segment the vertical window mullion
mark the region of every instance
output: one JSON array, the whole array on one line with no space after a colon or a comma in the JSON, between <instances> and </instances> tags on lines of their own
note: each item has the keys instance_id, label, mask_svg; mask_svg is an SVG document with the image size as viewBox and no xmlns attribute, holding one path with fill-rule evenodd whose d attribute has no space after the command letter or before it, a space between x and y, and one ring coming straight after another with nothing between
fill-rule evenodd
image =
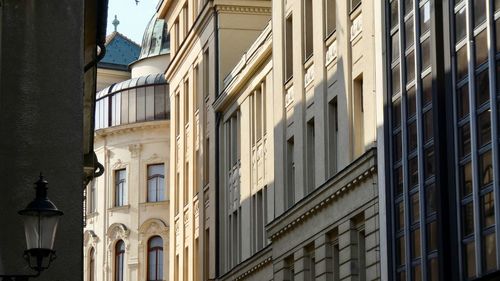
<instances>
[{"instance_id":1,"label":"vertical window mullion","mask_svg":"<svg viewBox=\"0 0 500 281\"><path fill-rule=\"evenodd\" d=\"M405 264L405 270L406 280L411 280L411 262L410 228L409 229L410 221L409 199L408 168L408 148L407 125L406 127L407 119L407 111L405 106L401 106L401 117L402 153L403 185L403 201L405 217L404 218L405 223L404 224L405 258L404 256ZM403 38L406 38L406 30L402 29L405 23L404 19L405 15L404 9L404 5L401 5L401 1L399 1L399 28L400 32L399 43L400 55L398 59L400 68L399 77L401 104L406 105L406 97L403 93L406 89L406 80L403 79L404 67L406 67L405 60L405 55L406 47Z\"/></svg>"},{"instance_id":2,"label":"vertical window mullion","mask_svg":"<svg viewBox=\"0 0 500 281\"><path fill-rule=\"evenodd\" d=\"M419 206L420 220L419 224L420 232L420 261L421 275L427 280L427 251L426 247L427 235L427 225L426 223L427 215L425 211L426 198L425 177L423 172L424 168L423 164L424 160L423 122L422 119L422 94L421 90L422 78L422 70L421 61L422 54L420 46L421 46L420 37L421 39L420 21L421 17L420 12L420 1L415 0L413 6L414 12L414 28L415 76L415 89L416 93L421 93L416 95L416 114L417 134L418 137L417 142L417 150L419 177L418 181L419 183ZM433 147L435 142L434 141L432 145Z\"/></svg>"},{"instance_id":3,"label":"vertical window mullion","mask_svg":"<svg viewBox=\"0 0 500 281\"><path fill-rule=\"evenodd\" d=\"M474 19L473 4L472 0L467 0L467 35L468 69L469 91L470 131L471 147L472 181L473 189L472 193L473 201L474 232L475 258L476 276L481 276L482 272L481 260L481 234L479 202L479 184L477 175L479 170L478 165L477 136L476 100L475 93L476 85L474 59L473 55L474 53L474 46L470 43L474 38Z\"/></svg>"}]
</instances>

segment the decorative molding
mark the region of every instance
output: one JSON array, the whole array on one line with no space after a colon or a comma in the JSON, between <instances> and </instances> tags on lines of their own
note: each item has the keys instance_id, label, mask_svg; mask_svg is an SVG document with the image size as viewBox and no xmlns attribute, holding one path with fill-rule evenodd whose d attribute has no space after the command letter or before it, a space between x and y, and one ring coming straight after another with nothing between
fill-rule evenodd
<instances>
[{"instance_id":1,"label":"decorative molding","mask_svg":"<svg viewBox=\"0 0 500 281\"><path fill-rule=\"evenodd\" d=\"M362 33L363 21L362 14L361 14L355 18L352 23L352 25L350 31L351 38L351 42L360 34Z\"/></svg>"},{"instance_id":2,"label":"decorative molding","mask_svg":"<svg viewBox=\"0 0 500 281\"><path fill-rule=\"evenodd\" d=\"M130 146L129 144L129 149L132 158L136 158L139 157L140 153L142 149L142 145L140 144L131 144Z\"/></svg>"},{"instance_id":3,"label":"decorative molding","mask_svg":"<svg viewBox=\"0 0 500 281\"><path fill-rule=\"evenodd\" d=\"M354 179L349 182L339 189L334 193L323 200L305 212L297 218L280 229L270 236L271 241L275 240L298 226L307 220L318 212L330 205L335 201L365 180L370 176L376 173L377 170L375 166L373 166L367 170Z\"/></svg>"},{"instance_id":4,"label":"decorative molding","mask_svg":"<svg viewBox=\"0 0 500 281\"><path fill-rule=\"evenodd\" d=\"M314 64L311 64L307 69L304 75L304 88L305 88L311 84L314 80L314 74L315 76L314 69Z\"/></svg>"},{"instance_id":5,"label":"decorative molding","mask_svg":"<svg viewBox=\"0 0 500 281\"><path fill-rule=\"evenodd\" d=\"M165 127L168 124L169 120L156 120L154 121L150 121L114 126L106 128L98 129L95 132L95 137L104 137L108 136L128 134L134 132L148 130Z\"/></svg>"},{"instance_id":6,"label":"decorative molding","mask_svg":"<svg viewBox=\"0 0 500 281\"><path fill-rule=\"evenodd\" d=\"M128 239L128 237L130 233L130 231L124 224L120 223L114 223L109 227L107 232L106 234L109 240L115 242L113 241L120 240L120 239L124 240Z\"/></svg>"},{"instance_id":7,"label":"decorative molding","mask_svg":"<svg viewBox=\"0 0 500 281\"><path fill-rule=\"evenodd\" d=\"M99 237L97 236L93 230L86 230L84 233L84 245L88 248L92 247L96 248L97 243L100 241Z\"/></svg>"},{"instance_id":8,"label":"decorative molding","mask_svg":"<svg viewBox=\"0 0 500 281\"><path fill-rule=\"evenodd\" d=\"M258 7L244 6L224 5L217 5L216 7L216 11L219 12L233 13L254 14L271 14L273 8L269 7Z\"/></svg>"},{"instance_id":9,"label":"decorative molding","mask_svg":"<svg viewBox=\"0 0 500 281\"><path fill-rule=\"evenodd\" d=\"M294 87L293 85L286 89L285 98L285 108L286 108L293 103L294 99Z\"/></svg>"},{"instance_id":10,"label":"decorative molding","mask_svg":"<svg viewBox=\"0 0 500 281\"><path fill-rule=\"evenodd\" d=\"M327 66L331 63L337 58L338 54L338 49L337 42L335 39L328 47L325 57L325 66Z\"/></svg>"},{"instance_id":11,"label":"decorative molding","mask_svg":"<svg viewBox=\"0 0 500 281\"><path fill-rule=\"evenodd\" d=\"M113 171L114 170L125 169L127 167L127 163L123 162L122 161L121 159L117 159L112 166Z\"/></svg>"},{"instance_id":12,"label":"decorative molding","mask_svg":"<svg viewBox=\"0 0 500 281\"><path fill-rule=\"evenodd\" d=\"M266 265L272 261L272 257L268 257L263 261L253 267L242 274L236 277L234 280L237 281L241 280L245 278L250 275L259 270Z\"/></svg>"},{"instance_id":13,"label":"decorative molding","mask_svg":"<svg viewBox=\"0 0 500 281\"><path fill-rule=\"evenodd\" d=\"M145 160L146 162L151 163L160 161L161 158L157 155L159 154L153 153L149 158Z\"/></svg>"},{"instance_id":14,"label":"decorative molding","mask_svg":"<svg viewBox=\"0 0 500 281\"><path fill-rule=\"evenodd\" d=\"M147 237L148 238L155 235L159 235L163 237L168 237L168 226L165 222L160 219L152 218L153 219L149 219L142 224L139 229L139 234L143 237Z\"/></svg>"}]
</instances>

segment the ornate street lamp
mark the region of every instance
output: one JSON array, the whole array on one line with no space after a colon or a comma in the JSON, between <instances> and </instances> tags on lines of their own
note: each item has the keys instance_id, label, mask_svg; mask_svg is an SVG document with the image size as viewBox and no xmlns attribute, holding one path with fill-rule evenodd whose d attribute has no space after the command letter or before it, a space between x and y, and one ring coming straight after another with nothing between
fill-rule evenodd
<instances>
[{"instance_id":1,"label":"ornate street lamp","mask_svg":"<svg viewBox=\"0 0 500 281\"><path fill-rule=\"evenodd\" d=\"M36 275L0 275L4 280L28 280L28 277L35 277L39 275L41 271L47 269L55 258L54 241L59 219L64 214L47 198L47 182L40 173L40 178L35 184L36 196L34 200L28 204L26 208L17 213L23 216L27 248L23 254L30 268L38 272Z\"/></svg>"}]
</instances>

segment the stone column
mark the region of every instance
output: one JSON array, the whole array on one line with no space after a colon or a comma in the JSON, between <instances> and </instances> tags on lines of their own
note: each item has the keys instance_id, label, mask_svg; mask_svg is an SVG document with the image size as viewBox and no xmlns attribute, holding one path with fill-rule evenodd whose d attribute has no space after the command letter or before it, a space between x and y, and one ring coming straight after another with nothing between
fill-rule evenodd
<instances>
[{"instance_id":1,"label":"stone column","mask_svg":"<svg viewBox=\"0 0 500 281\"><path fill-rule=\"evenodd\" d=\"M365 234L366 240L365 244L366 250L366 260L367 280L380 280L380 252L379 245L380 237L379 228L378 207L378 203L365 210L364 214L365 218Z\"/></svg>"},{"instance_id":2,"label":"stone column","mask_svg":"<svg viewBox=\"0 0 500 281\"><path fill-rule=\"evenodd\" d=\"M332 280L333 275L332 274L333 270L331 267L332 263L331 262L332 257L331 254L331 248L332 246L328 240L327 235L322 235L314 241L315 245L316 249L315 248L316 271L316 281L328 281Z\"/></svg>"}]
</instances>

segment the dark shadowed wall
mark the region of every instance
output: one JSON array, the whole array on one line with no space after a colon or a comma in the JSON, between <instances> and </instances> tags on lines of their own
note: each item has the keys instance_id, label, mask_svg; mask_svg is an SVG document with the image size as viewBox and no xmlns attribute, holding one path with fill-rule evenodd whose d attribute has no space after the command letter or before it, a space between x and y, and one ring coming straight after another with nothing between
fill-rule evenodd
<instances>
[{"instance_id":1,"label":"dark shadowed wall","mask_svg":"<svg viewBox=\"0 0 500 281\"><path fill-rule=\"evenodd\" d=\"M83 45L83 0L0 0L0 205L0 273L30 273L22 257L25 246L23 226L17 211L23 208L34 196L33 184L37 179L39 172L43 172L49 182L49 198L65 213L60 222L55 244L57 258L48 270L35 280L67 281L82 280L82 145Z\"/></svg>"}]
</instances>

